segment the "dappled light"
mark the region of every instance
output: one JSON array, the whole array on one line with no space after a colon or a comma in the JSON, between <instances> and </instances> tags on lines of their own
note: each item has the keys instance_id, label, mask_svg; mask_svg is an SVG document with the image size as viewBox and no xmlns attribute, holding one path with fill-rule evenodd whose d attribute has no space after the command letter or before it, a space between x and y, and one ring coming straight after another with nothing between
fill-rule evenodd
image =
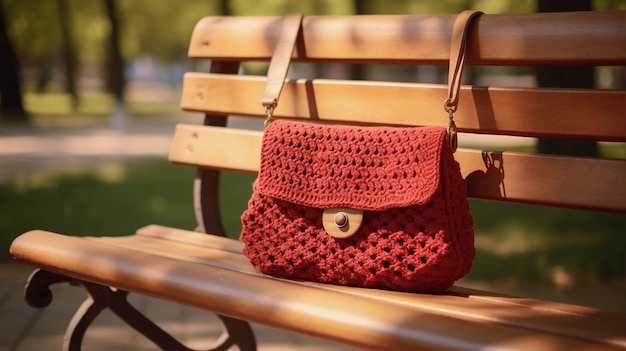
<instances>
[{"instance_id":1,"label":"dappled light","mask_svg":"<svg viewBox=\"0 0 626 351\"><path fill-rule=\"evenodd\" d=\"M624 263L626 240L620 233L626 232L626 217L620 214L615 214L487 202L473 200L472 209L477 237L476 245L479 251L472 274L478 274L483 269L484 278L495 278L506 279L508 275L525 277L529 282L551 282L553 270L557 268L574 276L583 283L590 280L621 280L626 274Z\"/></svg>"},{"instance_id":2,"label":"dappled light","mask_svg":"<svg viewBox=\"0 0 626 351\"><path fill-rule=\"evenodd\" d=\"M124 181L127 176L125 167L120 164L113 163L109 164L103 165L96 168L95 173L96 177L100 180L107 183L120 183Z\"/></svg>"}]
</instances>

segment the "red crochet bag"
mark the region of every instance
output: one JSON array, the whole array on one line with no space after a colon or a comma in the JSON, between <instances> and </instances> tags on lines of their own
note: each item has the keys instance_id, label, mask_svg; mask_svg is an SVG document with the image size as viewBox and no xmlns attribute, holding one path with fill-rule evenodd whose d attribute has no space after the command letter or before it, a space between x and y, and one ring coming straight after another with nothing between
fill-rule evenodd
<instances>
[{"instance_id":1,"label":"red crochet bag","mask_svg":"<svg viewBox=\"0 0 626 351\"><path fill-rule=\"evenodd\" d=\"M247 209L242 216L244 252L256 269L270 275L337 284L421 292L433 292L445 290L470 270L475 253L473 239L472 218L469 212L465 183L450 150L444 127L408 128L328 126L276 120L267 127L263 140L260 171ZM340 229L344 212L348 217L348 226L356 224L347 209L362 211L360 227L351 235L344 238L330 236L329 231ZM323 222L324 210L330 210L339 223L332 223L337 228L327 228Z\"/></svg>"},{"instance_id":2,"label":"red crochet bag","mask_svg":"<svg viewBox=\"0 0 626 351\"><path fill-rule=\"evenodd\" d=\"M281 120L273 121L267 125L262 142L260 169L247 210L242 214L244 253L256 269L269 275L334 284L417 292L438 292L446 289L469 272L475 255L473 223L468 204L466 186L451 150L457 146L448 136L456 137L452 114L456 108L456 91L452 89L446 105L450 118L450 128L438 127L367 127L319 124ZM269 118L282 88L283 77L279 88L268 87L264 101ZM274 56L291 56L288 48ZM273 56L269 76L275 65ZM290 34L295 41L297 29Z\"/></svg>"}]
</instances>

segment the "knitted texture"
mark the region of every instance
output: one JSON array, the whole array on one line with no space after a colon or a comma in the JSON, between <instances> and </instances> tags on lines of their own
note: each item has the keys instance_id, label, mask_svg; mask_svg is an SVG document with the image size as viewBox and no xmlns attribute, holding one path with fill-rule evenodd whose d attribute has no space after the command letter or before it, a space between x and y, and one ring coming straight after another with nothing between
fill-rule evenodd
<instances>
[{"instance_id":1,"label":"knitted texture","mask_svg":"<svg viewBox=\"0 0 626 351\"><path fill-rule=\"evenodd\" d=\"M243 228L241 238L245 245L244 252L256 269L271 275L336 284L419 292L437 292L447 289L457 280L469 272L475 254L473 224L469 209L465 184L449 149L444 127L411 128L332 126L278 120L271 123L265 131L262 148L260 173L247 209L242 216ZM325 208L348 207L364 211L363 222L355 235L345 239L332 238L323 228L322 213Z\"/></svg>"}]
</instances>

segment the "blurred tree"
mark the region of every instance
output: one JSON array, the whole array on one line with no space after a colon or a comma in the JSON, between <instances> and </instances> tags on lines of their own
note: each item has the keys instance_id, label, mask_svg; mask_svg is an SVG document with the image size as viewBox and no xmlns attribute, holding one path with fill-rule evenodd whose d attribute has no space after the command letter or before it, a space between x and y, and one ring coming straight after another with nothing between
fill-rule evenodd
<instances>
[{"instance_id":1,"label":"blurred tree","mask_svg":"<svg viewBox=\"0 0 626 351\"><path fill-rule=\"evenodd\" d=\"M536 74L538 86L543 87L588 88L594 88L594 72L593 67L537 67ZM543 153L569 155L596 156L600 153L596 141L574 140L564 140L549 138L542 138L538 140L538 152ZM582 11L589 11L592 9L591 4L591 0L538 0L538 12Z\"/></svg>"},{"instance_id":2,"label":"blurred tree","mask_svg":"<svg viewBox=\"0 0 626 351\"><path fill-rule=\"evenodd\" d=\"M78 59L76 53L73 43L72 35L73 31L73 22L67 0L57 0L57 4L58 16L61 29L63 59L65 68L65 90L71 97L72 110L76 110L78 106L79 100L76 84L76 71L78 63Z\"/></svg>"},{"instance_id":3,"label":"blurred tree","mask_svg":"<svg viewBox=\"0 0 626 351\"><path fill-rule=\"evenodd\" d=\"M14 37L16 50L21 58L29 60L33 60L43 55L59 43L59 35L58 28L55 24L58 20L55 9L55 3L48 1L40 1L1 0L4 4L4 10L7 17L7 27L10 34Z\"/></svg>"},{"instance_id":4,"label":"blurred tree","mask_svg":"<svg viewBox=\"0 0 626 351\"><path fill-rule=\"evenodd\" d=\"M59 21L56 1L49 1L33 0L29 1L9 0L3 0L7 17L7 25L9 33L14 40L14 44L17 55L23 67L28 68L36 66L40 69L33 72L37 80L37 91L44 91L53 76L54 67L61 53L59 50L61 39L59 28Z\"/></svg>"},{"instance_id":5,"label":"blurred tree","mask_svg":"<svg viewBox=\"0 0 626 351\"><path fill-rule=\"evenodd\" d=\"M127 60L135 57L148 55L162 63L171 63L178 62L185 56L191 33L195 24L204 16L220 14L228 15L233 14L232 1L222 0L187 0L183 2L144 0L132 0L118 3L120 13L127 19L124 23L124 35L121 39L122 50Z\"/></svg>"},{"instance_id":6,"label":"blurred tree","mask_svg":"<svg viewBox=\"0 0 626 351\"><path fill-rule=\"evenodd\" d=\"M228 0L219 0L219 6L218 13L225 16L230 16L233 14L232 10L230 6L230 1Z\"/></svg>"},{"instance_id":7,"label":"blurred tree","mask_svg":"<svg viewBox=\"0 0 626 351\"><path fill-rule=\"evenodd\" d=\"M120 26L116 6L116 0L104 0L106 8L107 17L110 24L110 29L108 45L108 56L106 73L107 79L107 87L109 92L112 93L116 100L120 101L124 101L124 93L126 82L124 71L124 60L121 53L120 36Z\"/></svg>"},{"instance_id":8,"label":"blurred tree","mask_svg":"<svg viewBox=\"0 0 626 351\"><path fill-rule=\"evenodd\" d=\"M108 53L107 68L105 71L107 75L107 89L113 96L115 100L114 110L111 115L110 120L111 128L119 132L125 132L127 128L128 113L126 109L125 100L125 93L126 79L124 71L124 60L122 56L120 45L120 25L116 6L117 0L104 0L108 19L110 24L110 28L108 46Z\"/></svg>"},{"instance_id":9,"label":"blurred tree","mask_svg":"<svg viewBox=\"0 0 626 351\"><path fill-rule=\"evenodd\" d=\"M356 65L352 64L354 65L350 65L350 72L349 72L351 79L358 80L362 80L366 79L367 75L367 70L366 66L362 65ZM353 0L354 13L357 15L364 15L368 14L368 8L369 10L368 2L371 1L361 0Z\"/></svg>"},{"instance_id":10,"label":"blurred tree","mask_svg":"<svg viewBox=\"0 0 626 351\"><path fill-rule=\"evenodd\" d=\"M8 124L29 124L28 116L23 107L21 95L20 68L19 62L12 42L8 34L4 9L4 2L0 0L0 101L0 122Z\"/></svg>"}]
</instances>

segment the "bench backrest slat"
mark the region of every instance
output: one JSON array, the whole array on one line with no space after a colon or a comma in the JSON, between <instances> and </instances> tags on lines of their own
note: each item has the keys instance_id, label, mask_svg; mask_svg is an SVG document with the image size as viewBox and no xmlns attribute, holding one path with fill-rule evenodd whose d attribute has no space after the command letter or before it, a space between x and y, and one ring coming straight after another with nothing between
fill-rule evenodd
<instances>
[{"instance_id":1,"label":"bench backrest slat","mask_svg":"<svg viewBox=\"0 0 626 351\"><path fill-rule=\"evenodd\" d=\"M613 141L626 141L626 124L623 119L626 108L626 91L578 89L552 89L465 87L461 89L459 109L455 115L455 122L461 131L480 133L518 135L537 137L545 136ZM280 102L274 113L275 117L286 117L334 121L411 125L447 125L447 115L443 108L447 87L443 85L319 80L301 80L288 82L283 90ZM181 103L182 109L225 115L229 114L265 117L264 110L259 102L265 88L265 77L239 76L197 73L186 73ZM602 106L603 114L596 113L598 106ZM590 116L594 116L594 123L589 123Z\"/></svg>"},{"instance_id":2,"label":"bench backrest slat","mask_svg":"<svg viewBox=\"0 0 626 351\"><path fill-rule=\"evenodd\" d=\"M461 131L472 133L626 142L626 90L463 86L461 90L459 106L454 118ZM476 198L519 203L549 205L626 213L626 160L542 155L517 152L492 152L466 148L459 149L455 155L467 180L469 196ZM478 65L626 65L626 11L614 12L560 13L514 15L484 15L470 26L467 63ZM189 51L190 57L212 60L212 73L189 72L185 75L181 105L186 110L206 113L205 124L221 124L229 114L265 118L260 102L265 86L265 77L233 74L238 63L251 60L270 61L282 22L282 17L207 17L199 22L193 33ZM314 16L305 18L293 61L322 63L435 64L447 65L453 16ZM443 107L446 85L325 79L294 79L287 81L274 116L280 118L292 118L327 121L333 123L408 125L445 125L448 119ZM195 166L203 170L224 170L253 173L258 170L262 132L231 128L181 125L177 129L170 155L172 162ZM212 184L206 193L214 194ZM463 146L465 134L461 134L460 141ZM204 171L201 180L209 179ZM221 68L229 67L226 75Z\"/></svg>"},{"instance_id":3,"label":"bench backrest slat","mask_svg":"<svg viewBox=\"0 0 626 351\"><path fill-rule=\"evenodd\" d=\"M626 171L626 163L619 160L593 160L586 158L551 156L509 152L482 152L477 150L459 149L455 154L455 158L462 166L462 173L468 183L469 195L474 198L521 203L551 205L575 208L583 208L619 212L626 212L626 187L616 187L616 191L607 192L603 190L607 184L623 184ZM258 172L262 132L238 129L193 125L178 125L169 157L170 161L193 166L250 173ZM571 172L572 169L589 169L589 172ZM494 174L501 178L493 180Z\"/></svg>"},{"instance_id":4,"label":"bench backrest slat","mask_svg":"<svg viewBox=\"0 0 626 351\"><path fill-rule=\"evenodd\" d=\"M194 125L178 124L169 154L169 160L176 163L199 167L248 173L256 173L259 169L260 152L262 136L262 132L241 129Z\"/></svg>"},{"instance_id":5,"label":"bench backrest slat","mask_svg":"<svg viewBox=\"0 0 626 351\"><path fill-rule=\"evenodd\" d=\"M466 64L504 65L549 64L585 64L592 65L623 64L626 59L626 13L621 12L514 14L504 15L487 15L481 18L478 30L470 30L470 41ZM294 55L294 61L333 62L381 62L430 63L445 64L449 59L450 45L450 35L455 16L396 16L375 15L355 17L337 16L306 16L303 23L305 31ZM254 60L267 60L272 55L279 33L283 17L207 17L199 22L193 33L189 49L189 57L239 61ZM592 31L588 28L602 28L598 31Z\"/></svg>"}]
</instances>

